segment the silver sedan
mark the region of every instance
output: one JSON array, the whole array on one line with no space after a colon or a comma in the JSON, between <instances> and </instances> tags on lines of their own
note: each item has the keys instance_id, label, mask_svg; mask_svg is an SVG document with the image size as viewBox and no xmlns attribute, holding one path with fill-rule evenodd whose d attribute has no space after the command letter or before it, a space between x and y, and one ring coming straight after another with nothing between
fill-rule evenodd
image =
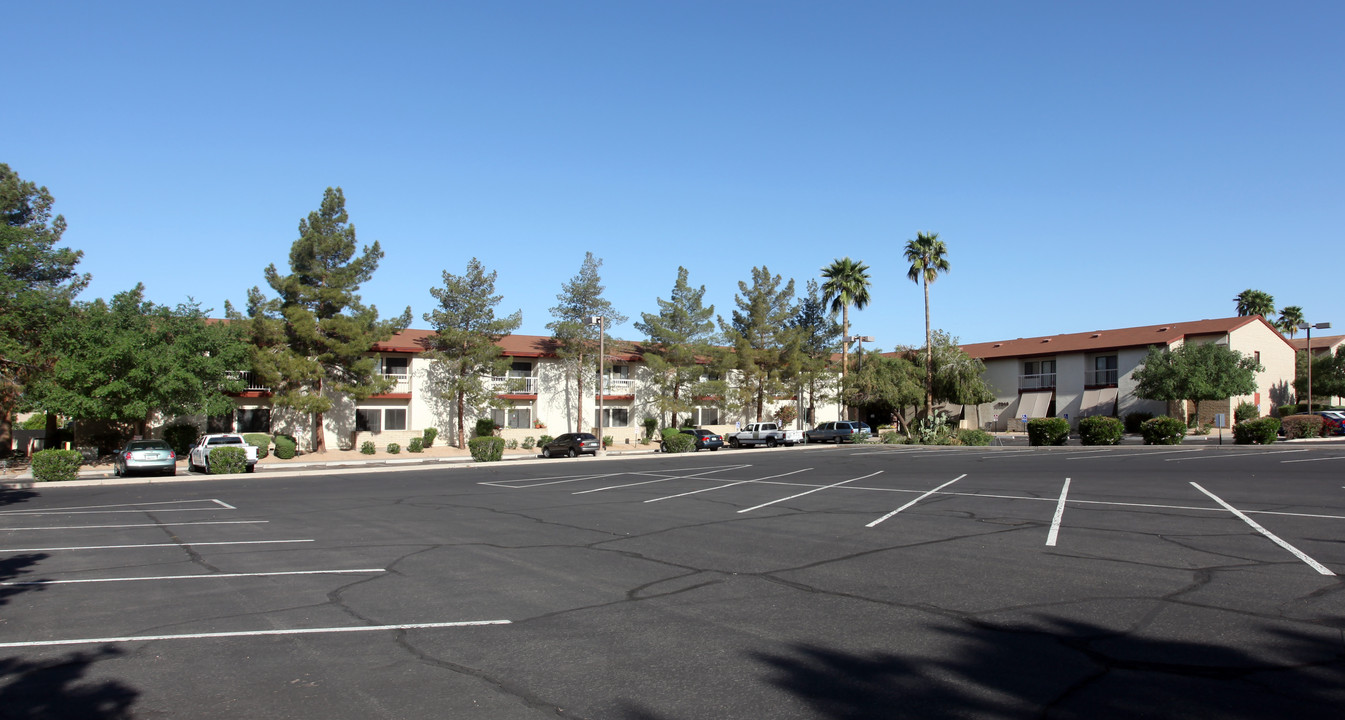
<instances>
[{"instance_id":1,"label":"silver sedan","mask_svg":"<svg viewBox=\"0 0 1345 720\"><path fill-rule=\"evenodd\" d=\"M132 440L114 457L114 474L119 477L137 473L155 473L175 476L177 458L173 449L164 440Z\"/></svg>"}]
</instances>

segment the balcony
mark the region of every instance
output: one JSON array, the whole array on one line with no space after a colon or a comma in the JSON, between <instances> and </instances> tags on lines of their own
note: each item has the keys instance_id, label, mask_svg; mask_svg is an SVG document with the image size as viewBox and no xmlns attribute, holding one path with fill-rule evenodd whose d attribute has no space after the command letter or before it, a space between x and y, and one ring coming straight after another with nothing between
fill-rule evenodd
<instances>
[{"instance_id":1,"label":"balcony","mask_svg":"<svg viewBox=\"0 0 1345 720\"><path fill-rule=\"evenodd\" d=\"M1056 386L1056 373L1044 373L1046 374L1019 375L1019 390L1043 390L1054 389Z\"/></svg>"},{"instance_id":2,"label":"balcony","mask_svg":"<svg viewBox=\"0 0 1345 720\"><path fill-rule=\"evenodd\" d=\"M520 394L533 395L537 394L537 378L533 376L496 376L491 378L491 387L494 392L501 394Z\"/></svg>"},{"instance_id":3,"label":"balcony","mask_svg":"<svg viewBox=\"0 0 1345 720\"><path fill-rule=\"evenodd\" d=\"M1085 386L1093 387L1096 386L1116 386L1118 383L1118 376L1119 374L1117 369L1107 369L1105 370L1095 370L1085 371L1085 376L1084 380Z\"/></svg>"},{"instance_id":4,"label":"balcony","mask_svg":"<svg viewBox=\"0 0 1345 720\"><path fill-rule=\"evenodd\" d=\"M628 378L620 378L611 377L605 378L603 395L633 395L636 381Z\"/></svg>"},{"instance_id":5,"label":"balcony","mask_svg":"<svg viewBox=\"0 0 1345 720\"><path fill-rule=\"evenodd\" d=\"M244 392L270 392L271 388L261 385L252 371L227 371L226 376L231 380L240 380L244 382Z\"/></svg>"},{"instance_id":6,"label":"balcony","mask_svg":"<svg viewBox=\"0 0 1345 720\"><path fill-rule=\"evenodd\" d=\"M386 380L390 381L394 384L383 394L402 394L411 392L410 380L408 374L399 374L383 373L382 377Z\"/></svg>"}]
</instances>

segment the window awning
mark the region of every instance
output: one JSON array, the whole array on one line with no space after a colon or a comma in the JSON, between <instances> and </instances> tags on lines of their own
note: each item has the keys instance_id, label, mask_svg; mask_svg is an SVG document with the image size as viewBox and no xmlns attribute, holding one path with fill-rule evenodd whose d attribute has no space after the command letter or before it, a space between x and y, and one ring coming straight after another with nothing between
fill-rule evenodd
<instances>
[{"instance_id":1,"label":"window awning","mask_svg":"<svg viewBox=\"0 0 1345 720\"><path fill-rule=\"evenodd\" d=\"M1085 389L1081 404L1081 416L1114 416L1116 412L1116 403L1118 396L1118 388L1099 388L1097 389Z\"/></svg>"},{"instance_id":2,"label":"window awning","mask_svg":"<svg viewBox=\"0 0 1345 720\"><path fill-rule=\"evenodd\" d=\"M1036 391L1034 392L1025 392L1020 395L1018 416L1026 415L1029 419L1046 417L1053 394L1053 391Z\"/></svg>"}]
</instances>

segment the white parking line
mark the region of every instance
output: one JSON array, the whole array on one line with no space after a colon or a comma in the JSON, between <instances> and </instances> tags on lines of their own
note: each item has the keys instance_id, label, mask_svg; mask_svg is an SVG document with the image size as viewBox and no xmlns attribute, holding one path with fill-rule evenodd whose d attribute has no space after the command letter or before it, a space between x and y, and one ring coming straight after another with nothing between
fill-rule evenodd
<instances>
[{"instance_id":1,"label":"white parking line","mask_svg":"<svg viewBox=\"0 0 1345 720\"><path fill-rule=\"evenodd\" d=\"M488 481L478 483L478 484L513 489L520 489L576 482L584 480L597 479L625 474L621 472L614 473L588 474L577 476L555 476L551 478L529 478L514 480ZM506 484L506 483L529 482L534 484L520 485ZM547 482L535 482L538 480L544 480Z\"/></svg>"},{"instance_id":2,"label":"white parking line","mask_svg":"<svg viewBox=\"0 0 1345 720\"><path fill-rule=\"evenodd\" d=\"M1313 462L1336 460L1345 460L1345 456L1330 456L1332 457L1313 458L1290 460L1281 460L1280 463L1290 463Z\"/></svg>"},{"instance_id":3,"label":"white parking line","mask_svg":"<svg viewBox=\"0 0 1345 720\"><path fill-rule=\"evenodd\" d=\"M932 490L928 491L895 510L880 518L866 525L866 527L872 528L928 497L936 493L943 488L956 482L967 476L963 474L945 483Z\"/></svg>"},{"instance_id":4,"label":"white parking line","mask_svg":"<svg viewBox=\"0 0 1345 720\"><path fill-rule=\"evenodd\" d=\"M750 467L750 464L709 470L703 472L684 475L672 475L660 476L656 473L643 472L639 473L629 473L638 476L655 475L658 479L598 488L571 493L577 495L644 485L665 482L670 480L685 479L691 479L719 472Z\"/></svg>"},{"instance_id":5,"label":"white parking line","mask_svg":"<svg viewBox=\"0 0 1345 720\"><path fill-rule=\"evenodd\" d=\"M1046 543L1047 546L1056 546L1059 530L1063 517L1063 513L1065 509L1067 496L1071 480L1066 478L1059 497L1057 507L1052 522Z\"/></svg>"},{"instance_id":6,"label":"white parking line","mask_svg":"<svg viewBox=\"0 0 1345 720\"><path fill-rule=\"evenodd\" d=\"M1200 457L1172 458L1166 458L1165 462L1211 459L1232 458L1248 456L1257 456L1278 454L1297 453L1308 452L1308 449L1293 449L1291 450L1253 452L1244 452L1214 453Z\"/></svg>"},{"instance_id":7,"label":"white parking line","mask_svg":"<svg viewBox=\"0 0 1345 720\"><path fill-rule=\"evenodd\" d=\"M76 506L57 509L0 511L0 516L11 515L85 514L112 513L145 512L141 509L119 510L114 510L110 508L147 508L155 505L155 512L176 512L199 511L223 509L236 510L236 508L217 499L164 501L141 503L125 503L104 505ZM213 507L197 508L185 508L165 509L156 507L162 505L182 505L191 503L214 503Z\"/></svg>"},{"instance_id":8,"label":"white parking line","mask_svg":"<svg viewBox=\"0 0 1345 720\"><path fill-rule=\"evenodd\" d=\"M245 524L262 524L271 522L263 520L241 520L237 521L196 521L153 523L78 526L13 527L0 527L0 531L64 530L103 529L175 526L198 525Z\"/></svg>"},{"instance_id":9,"label":"white parking line","mask_svg":"<svg viewBox=\"0 0 1345 720\"><path fill-rule=\"evenodd\" d=\"M1191 482L1190 484L1214 500L1220 505L1241 519L1260 533L1291 553L1323 575L1336 576L1333 572L1293 546L1264 528L1249 517L1224 501L1195 482Z\"/></svg>"},{"instance_id":10,"label":"white parking line","mask_svg":"<svg viewBox=\"0 0 1345 720\"><path fill-rule=\"evenodd\" d=\"M484 620L480 621L469 621L342 627L310 628L183 634L169 635L134 636L0 643L0 648L44 647L68 645L139 642L192 639L201 639L341 633L452 628L511 624L510 620Z\"/></svg>"},{"instance_id":11,"label":"white parking line","mask_svg":"<svg viewBox=\"0 0 1345 720\"><path fill-rule=\"evenodd\" d=\"M730 482L726 484L678 494L674 495L651 499L642 502L649 503L678 498L715 490L723 489L743 484L756 483L772 479L796 474L812 470L812 468L805 468L772 476L749 480Z\"/></svg>"},{"instance_id":12,"label":"white parking line","mask_svg":"<svg viewBox=\"0 0 1345 720\"><path fill-rule=\"evenodd\" d=\"M161 581L215 579L301 575L336 574L366 574L387 572L382 568L363 569L287 571L273 572L241 573L215 573L209 574L133 577L56 580L18 581L0 582L0 586L23 586L69 584L145 581Z\"/></svg>"},{"instance_id":13,"label":"white parking line","mask_svg":"<svg viewBox=\"0 0 1345 720\"><path fill-rule=\"evenodd\" d=\"M782 502L805 496L825 489L832 488L852 482L875 476L882 473L884 471L878 471L867 475L816 488L784 498L779 499L737 511L739 514L748 512Z\"/></svg>"},{"instance_id":14,"label":"white parking line","mask_svg":"<svg viewBox=\"0 0 1345 720\"><path fill-rule=\"evenodd\" d=\"M1196 448L1192 449L1188 449L1164 451L1149 451L1122 453L1109 453L1105 455L1079 456L1067 457L1068 460L1079 459L1097 459L1103 457L1121 457L1150 456L1169 454L1206 452L1207 448Z\"/></svg>"},{"instance_id":15,"label":"white parking line","mask_svg":"<svg viewBox=\"0 0 1345 720\"><path fill-rule=\"evenodd\" d=\"M120 545L90 546L0 549L0 553L44 552L91 550L142 548L171 547L190 547L228 545L268 544L301 543L315 542L313 539L292 539L286 540L229 541L225 542L194 542Z\"/></svg>"}]
</instances>

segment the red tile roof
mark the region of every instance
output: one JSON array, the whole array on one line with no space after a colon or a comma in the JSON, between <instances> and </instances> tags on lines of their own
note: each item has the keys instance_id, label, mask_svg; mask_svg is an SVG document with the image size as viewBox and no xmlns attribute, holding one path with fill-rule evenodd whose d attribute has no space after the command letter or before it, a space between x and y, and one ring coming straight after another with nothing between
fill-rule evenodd
<instances>
[{"instance_id":1,"label":"red tile roof","mask_svg":"<svg viewBox=\"0 0 1345 720\"><path fill-rule=\"evenodd\" d=\"M1316 336L1312 338L1312 343L1314 350L1335 347L1345 341L1345 335L1339 335L1335 336ZM1296 350L1307 350L1307 336L1292 338L1290 342Z\"/></svg>"},{"instance_id":2,"label":"red tile roof","mask_svg":"<svg viewBox=\"0 0 1345 720\"><path fill-rule=\"evenodd\" d=\"M1252 323L1259 322L1274 330L1260 315L1236 317L1077 333L962 345L962 349L972 357L984 360L989 359L1107 351L1125 348L1165 345L1187 337L1227 333ZM1276 335L1287 343L1290 342L1275 331Z\"/></svg>"},{"instance_id":3,"label":"red tile roof","mask_svg":"<svg viewBox=\"0 0 1345 720\"><path fill-rule=\"evenodd\" d=\"M498 344L502 348L504 356L526 358L556 357L556 342L549 336L519 335L509 335L502 338ZM386 352L418 353L427 351L430 347L430 340L435 333L431 330L407 329L396 334L387 341L374 345L373 352ZM609 338L605 349L609 358L633 362L642 361L640 345Z\"/></svg>"}]
</instances>

